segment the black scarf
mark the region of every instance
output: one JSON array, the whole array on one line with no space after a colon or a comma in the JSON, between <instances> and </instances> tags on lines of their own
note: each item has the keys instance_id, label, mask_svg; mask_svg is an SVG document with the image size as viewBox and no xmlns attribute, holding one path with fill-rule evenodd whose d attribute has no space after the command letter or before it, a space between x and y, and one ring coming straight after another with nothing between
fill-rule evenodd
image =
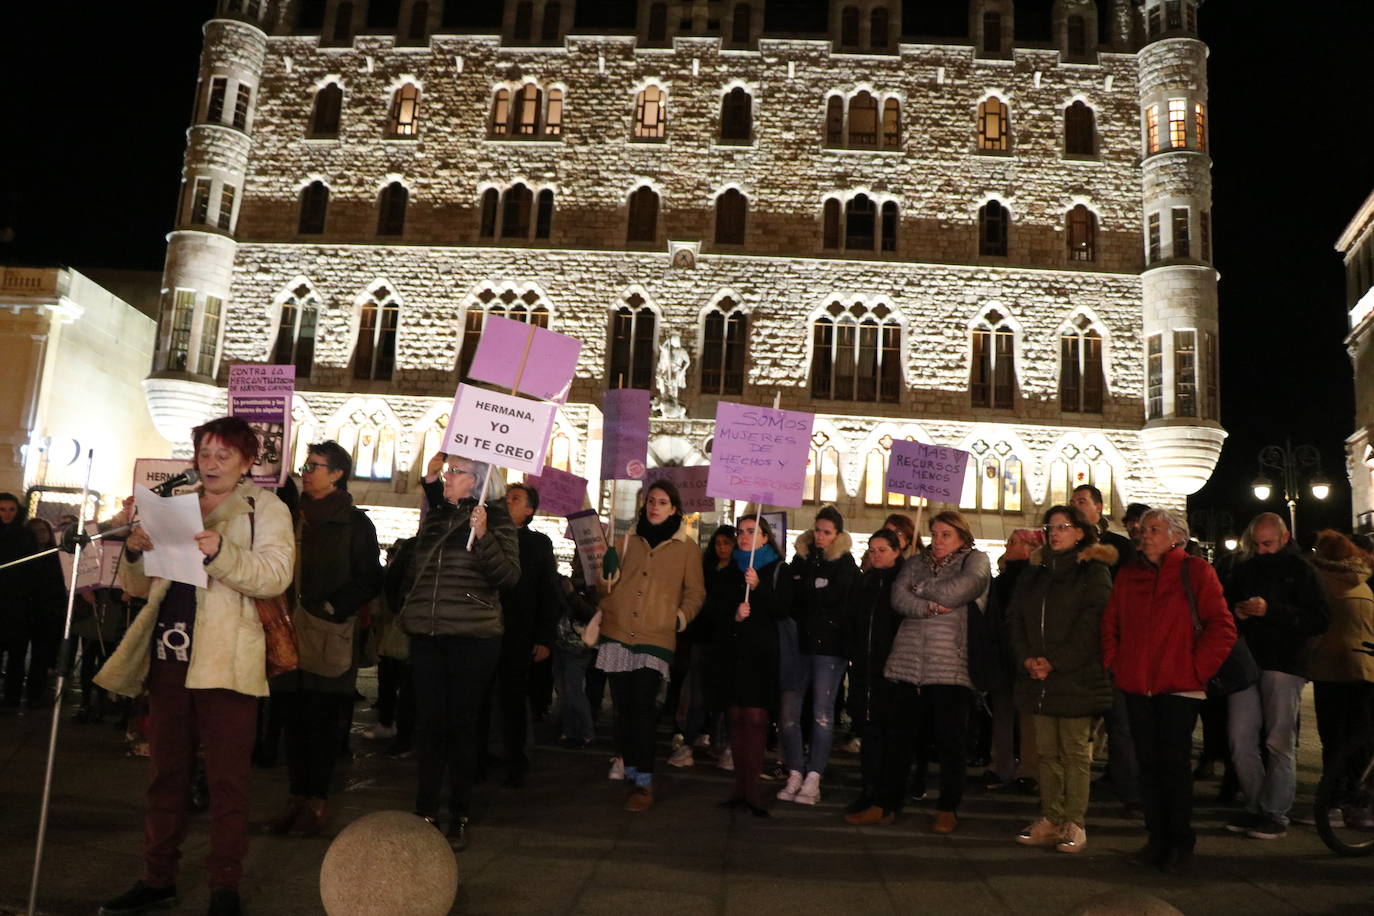
<instances>
[{"instance_id":1,"label":"black scarf","mask_svg":"<svg viewBox=\"0 0 1374 916\"><path fill-rule=\"evenodd\" d=\"M645 513L641 511L636 529L636 534L644 538L648 543L651 550L661 543L670 539L678 532L682 521L682 516L676 513L672 515L661 524L655 525L649 522Z\"/></svg>"},{"instance_id":2,"label":"black scarf","mask_svg":"<svg viewBox=\"0 0 1374 916\"><path fill-rule=\"evenodd\" d=\"M333 488L326 496L317 499L303 493L301 498L300 511L306 525L316 525L326 521L335 516L345 508L353 504L352 496L348 491L337 488Z\"/></svg>"}]
</instances>

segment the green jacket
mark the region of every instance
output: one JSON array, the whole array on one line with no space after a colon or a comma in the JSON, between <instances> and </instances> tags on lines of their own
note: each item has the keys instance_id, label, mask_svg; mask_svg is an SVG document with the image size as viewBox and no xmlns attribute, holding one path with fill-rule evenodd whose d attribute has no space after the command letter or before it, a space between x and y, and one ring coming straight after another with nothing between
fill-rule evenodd
<instances>
[{"instance_id":1,"label":"green jacket","mask_svg":"<svg viewBox=\"0 0 1374 916\"><path fill-rule=\"evenodd\" d=\"M1028 568L1019 576L1007 615L1008 638L1015 675L1014 699L1021 712L1060 717L1084 717L1103 712L1112 705L1113 693L1102 666L1099 629L1102 615L1112 591L1111 567L1117 558L1117 551L1109 545L1095 544L1058 553L1042 548L1032 555ZM1034 680L1023 666L1026 658L1048 658L1052 671L1045 680Z\"/></svg>"}]
</instances>

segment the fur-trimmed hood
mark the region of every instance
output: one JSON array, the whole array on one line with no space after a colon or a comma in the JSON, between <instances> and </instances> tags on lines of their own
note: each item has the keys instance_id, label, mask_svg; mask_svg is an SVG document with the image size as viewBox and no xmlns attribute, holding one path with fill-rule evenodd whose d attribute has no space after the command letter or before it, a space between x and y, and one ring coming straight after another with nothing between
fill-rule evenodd
<instances>
[{"instance_id":1,"label":"fur-trimmed hood","mask_svg":"<svg viewBox=\"0 0 1374 916\"><path fill-rule=\"evenodd\" d=\"M1098 542L1079 549L1077 555L1077 562L1082 563L1093 561L1101 562L1110 568L1119 560L1119 553L1116 548L1108 544ZM1034 549L1030 556L1030 565L1035 566L1044 565L1051 552L1046 544Z\"/></svg>"},{"instance_id":2,"label":"fur-trimmed hood","mask_svg":"<svg viewBox=\"0 0 1374 916\"><path fill-rule=\"evenodd\" d=\"M1340 561L1326 559L1315 555L1311 557L1313 563L1320 572L1334 584L1347 588L1352 588L1368 579L1371 571L1369 565L1358 557Z\"/></svg>"},{"instance_id":3,"label":"fur-trimmed hood","mask_svg":"<svg viewBox=\"0 0 1374 916\"><path fill-rule=\"evenodd\" d=\"M840 531L837 535L830 548L825 551L825 560L833 561L851 552L853 544L852 538L848 532ZM794 543L796 553L804 559L809 559L814 549L814 533L810 530L805 530L797 537Z\"/></svg>"}]
</instances>

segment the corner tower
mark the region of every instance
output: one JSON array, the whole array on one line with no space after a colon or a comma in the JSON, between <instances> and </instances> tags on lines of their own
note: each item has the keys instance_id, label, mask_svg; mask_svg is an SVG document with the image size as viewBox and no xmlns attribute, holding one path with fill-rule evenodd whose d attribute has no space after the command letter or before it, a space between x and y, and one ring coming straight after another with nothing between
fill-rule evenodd
<instances>
[{"instance_id":1,"label":"corner tower","mask_svg":"<svg viewBox=\"0 0 1374 916\"><path fill-rule=\"evenodd\" d=\"M1219 422L1217 273L1212 265L1211 170L1207 131L1207 48L1197 37L1197 9L1202 0L1144 0L1144 44L1137 55L1141 127L1145 268L1142 275L1146 423L1141 435L1148 458L1163 485L1183 496L1198 490L1212 474L1226 434Z\"/></svg>"},{"instance_id":2,"label":"corner tower","mask_svg":"<svg viewBox=\"0 0 1374 916\"><path fill-rule=\"evenodd\" d=\"M174 227L170 232L163 277L157 347L151 375L143 382L151 415L161 434L172 442L184 442L188 430L206 417L219 393L214 383L218 370L221 331L229 296L236 248L235 231L249 160L253 122L267 46L263 20L269 3L220 0L216 17L204 26L204 43Z\"/></svg>"}]
</instances>

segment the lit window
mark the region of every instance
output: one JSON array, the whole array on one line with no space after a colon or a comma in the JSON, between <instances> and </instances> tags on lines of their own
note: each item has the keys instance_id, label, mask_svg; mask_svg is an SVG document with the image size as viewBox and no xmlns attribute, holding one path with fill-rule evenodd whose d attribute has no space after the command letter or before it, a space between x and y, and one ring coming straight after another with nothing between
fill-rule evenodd
<instances>
[{"instance_id":1,"label":"lit window","mask_svg":"<svg viewBox=\"0 0 1374 916\"><path fill-rule=\"evenodd\" d=\"M813 448L808 458L803 490L803 502L834 503L839 497L839 452L835 447L823 444L829 439L823 433L813 436Z\"/></svg>"},{"instance_id":2,"label":"lit window","mask_svg":"<svg viewBox=\"0 0 1374 916\"><path fill-rule=\"evenodd\" d=\"M502 88L496 91L493 100L490 132L492 136L507 136L510 131L509 123L510 111L510 93L508 89Z\"/></svg>"},{"instance_id":3,"label":"lit window","mask_svg":"<svg viewBox=\"0 0 1374 916\"><path fill-rule=\"evenodd\" d=\"M704 395L742 395L744 384L744 363L747 335L747 317L735 301L727 297L721 300L707 313L704 324L703 347L701 358L701 390Z\"/></svg>"},{"instance_id":4,"label":"lit window","mask_svg":"<svg viewBox=\"0 0 1374 916\"><path fill-rule=\"evenodd\" d=\"M419 88L412 84L407 84L394 91L387 135L392 138L408 138L415 137L418 131Z\"/></svg>"},{"instance_id":5,"label":"lit window","mask_svg":"<svg viewBox=\"0 0 1374 916\"><path fill-rule=\"evenodd\" d=\"M609 379L613 387L625 387L650 389L654 374L656 337L656 315L641 296L632 293L620 307L613 312L610 345Z\"/></svg>"},{"instance_id":6,"label":"lit window","mask_svg":"<svg viewBox=\"0 0 1374 916\"><path fill-rule=\"evenodd\" d=\"M1103 409L1104 391L1104 376L1102 338L1085 317L1081 316L1061 333L1060 400L1061 411L1072 413L1101 413Z\"/></svg>"},{"instance_id":7,"label":"lit window","mask_svg":"<svg viewBox=\"0 0 1374 916\"><path fill-rule=\"evenodd\" d=\"M978 104L978 149L985 151L1005 151L1009 149L1009 131L1008 106L996 97L992 97Z\"/></svg>"},{"instance_id":8,"label":"lit window","mask_svg":"<svg viewBox=\"0 0 1374 916\"><path fill-rule=\"evenodd\" d=\"M970 391L972 407L1007 409L1013 408L1016 382L1014 347L1014 331L1003 316L994 309L988 312L971 333L971 353Z\"/></svg>"},{"instance_id":9,"label":"lit window","mask_svg":"<svg viewBox=\"0 0 1374 916\"><path fill-rule=\"evenodd\" d=\"M376 408L369 413L361 408L353 411L335 433L335 439L340 446L350 453L353 461L353 478L359 480L390 480L394 473L397 433L385 412Z\"/></svg>"},{"instance_id":10,"label":"lit window","mask_svg":"<svg viewBox=\"0 0 1374 916\"><path fill-rule=\"evenodd\" d=\"M354 379L388 381L392 379L395 364L398 328L399 308L387 287L379 287L362 306L359 316L358 334L354 354Z\"/></svg>"},{"instance_id":11,"label":"lit window","mask_svg":"<svg viewBox=\"0 0 1374 916\"><path fill-rule=\"evenodd\" d=\"M813 321L811 381L812 397L831 400L896 403L900 400L902 385L901 329L895 314L885 305L879 304L870 308L859 302L847 305L835 300Z\"/></svg>"},{"instance_id":12,"label":"lit window","mask_svg":"<svg viewBox=\"0 0 1374 916\"><path fill-rule=\"evenodd\" d=\"M547 102L543 133L547 136L561 136L564 104L564 91L560 89L550 89L547 95Z\"/></svg>"},{"instance_id":13,"label":"lit window","mask_svg":"<svg viewBox=\"0 0 1374 916\"><path fill-rule=\"evenodd\" d=\"M1187 146L1187 103L1185 99L1169 99L1168 106L1169 143L1171 148L1182 148Z\"/></svg>"},{"instance_id":14,"label":"lit window","mask_svg":"<svg viewBox=\"0 0 1374 916\"><path fill-rule=\"evenodd\" d=\"M635 98L635 116L632 136L638 140L660 140L666 136L666 95L662 89L656 86L650 86L641 91Z\"/></svg>"},{"instance_id":15,"label":"lit window","mask_svg":"<svg viewBox=\"0 0 1374 916\"><path fill-rule=\"evenodd\" d=\"M547 302L536 289L527 289L520 293L508 288L498 292L490 287L484 287L477 294L473 302L465 308L463 330L458 349L457 369L459 381L467 378L483 332L487 315L491 314L547 329L550 325L551 309Z\"/></svg>"},{"instance_id":16,"label":"lit window","mask_svg":"<svg viewBox=\"0 0 1374 916\"><path fill-rule=\"evenodd\" d=\"M516 92L513 111L514 117L513 133L518 136L531 137L539 134L540 120L540 112L543 93L535 84L526 84Z\"/></svg>"},{"instance_id":17,"label":"lit window","mask_svg":"<svg viewBox=\"0 0 1374 916\"><path fill-rule=\"evenodd\" d=\"M165 313L168 321L167 332L168 336L167 369L179 371L186 371L195 303L195 291L185 289L176 289L170 313Z\"/></svg>"},{"instance_id":18,"label":"lit window","mask_svg":"<svg viewBox=\"0 0 1374 916\"><path fill-rule=\"evenodd\" d=\"M1158 152L1160 148L1159 125L1159 110L1157 104L1145 108L1146 136L1146 144L1147 154L1152 154Z\"/></svg>"},{"instance_id":19,"label":"lit window","mask_svg":"<svg viewBox=\"0 0 1374 916\"><path fill-rule=\"evenodd\" d=\"M853 147L876 147L878 135L878 101L866 91L861 91L850 100L848 110L848 146Z\"/></svg>"},{"instance_id":20,"label":"lit window","mask_svg":"<svg viewBox=\"0 0 1374 916\"><path fill-rule=\"evenodd\" d=\"M1156 419L1163 415L1163 351L1162 334L1157 333L1149 336L1147 342L1147 420Z\"/></svg>"},{"instance_id":21,"label":"lit window","mask_svg":"<svg viewBox=\"0 0 1374 916\"><path fill-rule=\"evenodd\" d=\"M308 379L313 369L313 357L316 343L319 301L310 287L302 283L289 292L281 301L276 339L271 358L272 364L295 365L297 379Z\"/></svg>"},{"instance_id":22,"label":"lit window","mask_svg":"<svg viewBox=\"0 0 1374 916\"><path fill-rule=\"evenodd\" d=\"M1195 127L1196 145L1199 150L1206 151L1207 147L1206 138L1206 119L1205 106L1201 103L1195 103L1194 109L1195 113Z\"/></svg>"}]
</instances>

